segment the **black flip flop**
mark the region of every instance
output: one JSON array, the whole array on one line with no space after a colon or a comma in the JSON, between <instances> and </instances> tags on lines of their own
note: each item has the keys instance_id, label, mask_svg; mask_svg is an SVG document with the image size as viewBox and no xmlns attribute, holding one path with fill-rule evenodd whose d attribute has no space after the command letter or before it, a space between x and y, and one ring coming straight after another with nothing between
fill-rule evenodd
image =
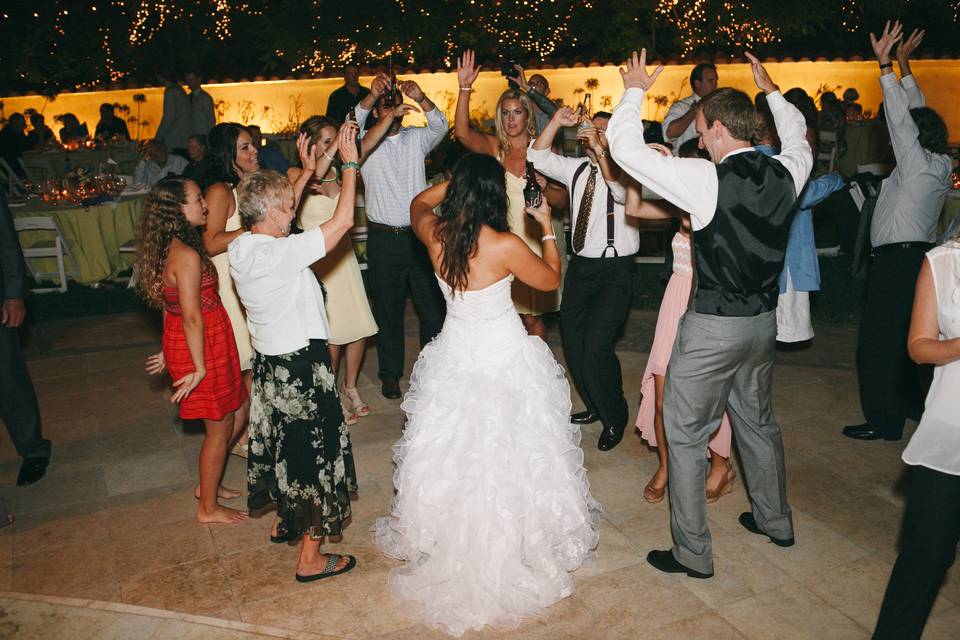
<instances>
[{"instance_id":1,"label":"black flip flop","mask_svg":"<svg viewBox=\"0 0 960 640\"><path fill-rule=\"evenodd\" d=\"M335 567L343 556L339 554L328 554L328 559L324 569L321 573L308 576L303 576L296 574L296 580L303 583L310 582L343 574L353 569L357 564L355 556L350 555L346 556L349 562L341 569L335 571Z\"/></svg>"}]
</instances>

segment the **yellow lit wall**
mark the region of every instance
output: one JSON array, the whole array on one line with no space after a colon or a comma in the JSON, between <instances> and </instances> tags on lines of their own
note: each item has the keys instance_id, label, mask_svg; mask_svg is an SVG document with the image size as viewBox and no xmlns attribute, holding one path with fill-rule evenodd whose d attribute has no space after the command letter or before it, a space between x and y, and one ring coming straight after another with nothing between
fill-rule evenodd
<instances>
[{"instance_id":1,"label":"yellow lit wall","mask_svg":"<svg viewBox=\"0 0 960 640\"><path fill-rule=\"evenodd\" d=\"M343 83L337 78L247 82L204 85L216 103L221 101L219 119L260 125L266 133L283 130L311 115L324 113L329 94ZM142 92L148 100L141 105L140 119L149 124L141 125L140 138L150 138L160 121L162 106L162 87L62 94L51 102L37 95L2 98L5 116L31 107L44 113L50 126L58 133L60 127L52 122L52 116L68 112L74 113L93 130L98 118L98 105L105 101L130 106L129 116L136 116L138 110L132 95ZM860 93L860 102L866 110L876 112L881 96L876 62L784 62L766 64L771 76L785 90L799 85L814 96L821 85L837 90L838 97L846 87L855 87ZM588 79L596 79L597 87L591 90L595 111L616 104L622 92L622 83L616 66L539 70L548 79L552 98L562 98L568 105L579 102ZM920 60L911 64L930 105L937 109L947 122L953 140L960 140L960 104L953 93L960 84L960 60ZM452 118L458 87L456 73L424 73L399 77L403 79L416 79L427 94ZM497 98L506 85L499 73L484 71L476 83L472 103L473 111L492 117ZM670 102L690 92L688 78L692 65L670 65L665 69L651 94L666 96ZM722 64L718 66L721 86L734 86L754 95L756 91L748 64ZM661 120L667 109L647 100L644 118ZM410 117L408 124L422 123L422 117ZM131 135L137 136L137 125L130 124ZM372 78L361 79L367 86Z\"/></svg>"}]
</instances>

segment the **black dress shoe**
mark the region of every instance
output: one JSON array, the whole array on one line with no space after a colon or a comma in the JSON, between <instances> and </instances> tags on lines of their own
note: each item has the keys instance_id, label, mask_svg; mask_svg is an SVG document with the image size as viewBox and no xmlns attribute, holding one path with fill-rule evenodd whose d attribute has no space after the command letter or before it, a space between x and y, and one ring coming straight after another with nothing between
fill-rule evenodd
<instances>
[{"instance_id":1,"label":"black dress shoe","mask_svg":"<svg viewBox=\"0 0 960 640\"><path fill-rule=\"evenodd\" d=\"M572 424L591 424L598 421L600 417L597 413L587 410L570 415L570 420Z\"/></svg>"},{"instance_id":2,"label":"black dress shoe","mask_svg":"<svg viewBox=\"0 0 960 640\"><path fill-rule=\"evenodd\" d=\"M608 451L614 448L619 444L623 437L625 428L625 425L616 426L604 427L598 441L598 449L602 451Z\"/></svg>"},{"instance_id":3,"label":"black dress shoe","mask_svg":"<svg viewBox=\"0 0 960 640\"><path fill-rule=\"evenodd\" d=\"M32 484L41 480L44 476L50 459L46 457L40 458L32 457L30 458L25 458L18 475L17 482L17 486L24 486Z\"/></svg>"},{"instance_id":4,"label":"black dress shoe","mask_svg":"<svg viewBox=\"0 0 960 640\"><path fill-rule=\"evenodd\" d=\"M381 392L384 397L390 399L397 399L401 397L398 379L386 378L382 380Z\"/></svg>"},{"instance_id":5,"label":"black dress shoe","mask_svg":"<svg viewBox=\"0 0 960 640\"><path fill-rule=\"evenodd\" d=\"M689 577L700 579L707 579L713 577L714 573L704 573L688 568L677 561L673 555L671 550L651 550L646 557L648 563L660 571L667 573L684 573Z\"/></svg>"},{"instance_id":6,"label":"black dress shoe","mask_svg":"<svg viewBox=\"0 0 960 640\"><path fill-rule=\"evenodd\" d=\"M891 441L896 441L901 440L903 434L885 434L876 429L869 423L864 423L860 425L845 426L842 430L842 434L847 437L858 440L876 440L881 439Z\"/></svg>"},{"instance_id":7,"label":"black dress shoe","mask_svg":"<svg viewBox=\"0 0 960 640\"><path fill-rule=\"evenodd\" d=\"M751 512L744 512L739 516L738 520L741 525L749 531L755 534L767 536L771 542L780 547L792 547L795 543L795 538L791 537L787 539L778 539L773 537L761 530L757 524L753 515Z\"/></svg>"}]
</instances>

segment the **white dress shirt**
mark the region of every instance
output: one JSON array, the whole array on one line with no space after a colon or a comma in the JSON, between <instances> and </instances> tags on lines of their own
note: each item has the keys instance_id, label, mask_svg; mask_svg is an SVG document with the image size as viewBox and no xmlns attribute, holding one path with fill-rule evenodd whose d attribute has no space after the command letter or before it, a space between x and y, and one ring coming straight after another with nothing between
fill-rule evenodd
<instances>
[{"instance_id":1,"label":"white dress shirt","mask_svg":"<svg viewBox=\"0 0 960 640\"><path fill-rule=\"evenodd\" d=\"M925 106L925 99L913 76L907 74L899 83L894 73L880 76L880 83L883 90L885 116L896 161L896 166L890 176L883 180L871 223L871 243L873 247L902 242L935 242L937 225L946 195L951 188L952 164L949 155L932 153L920 146L918 130L908 109Z\"/></svg>"},{"instance_id":2,"label":"white dress shirt","mask_svg":"<svg viewBox=\"0 0 960 640\"><path fill-rule=\"evenodd\" d=\"M695 120L690 122L686 129L677 138L668 138L667 134L667 130L670 124L674 121L681 118L689 112L701 99L695 92L691 95L677 101L670 107L662 123L662 130L664 139L672 145L673 156L679 156L680 147L686 142L698 137L695 125Z\"/></svg>"},{"instance_id":3,"label":"white dress shirt","mask_svg":"<svg viewBox=\"0 0 960 640\"><path fill-rule=\"evenodd\" d=\"M630 88L624 94L609 123L607 131L611 154L617 163L644 186L690 214L693 229L698 230L707 226L716 214L719 187L716 165L704 159L666 157L645 145L641 117L644 89ZM806 125L802 114L777 91L766 96L782 145L781 153L772 157L787 169L793 179L797 196L802 191L813 165L813 156L806 138ZM728 153L724 160L733 154L753 151L752 146Z\"/></svg>"},{"instance_id":4,"label":"white dress shirt","mask_svg":"<svg viewBox=\"0 0 960 640\"><path fill-rule=\"evenodd\" d=\"M386 136L368 156L361 166L361 172L364 182L367 219L376 223L397 227L410 227L410 206L412 199L427 187L424 162L426 157L448 132L449 127L445 115L436 107L426 113L427 127L403 127L396 135ZM358 105L354 108L358 123L362 129L370 112Z\"/></svg>"},{"instance_id":5,"label":"white dress shirt","mask_svg":"<svg viewBox=\"0 0 960 640\"><path fill-rule=\"evenodd\" d=\"M263 355L280 355L293 352L308 346L310 339L328 339L329 332L322 291L310 265L326 255L325 240L321 228L317 227L303 233L281 238L247 232L234 239L228 246L230 274L245 311L254 349Z\"/></svg>"},{"instance_id":6,"label":"white dress shirt","mask_svg":"<svg viewBox=\"0 0 960 640\"><path fill-rule=\"evenodd\" d=\"M161 166L154 160L141 160L134 169L134 184L152 186L164 178L171 174L176 175L181 175L189 162L180 156L169 152L165 165Z\"/></svg>"},{"instance_id":7,"label":"white dress shirt","mask_svg":"<svg viewBox=\"0 0 960 640\"><path fill-rule=\"evenodd\" d=\"M639 238L637 219L625 216L624 204L627 190L618 181L609 182L605 180L599 167L587 158L569 158L555 154L550 149L538 150L531 147L527 151L527 159L532 162L536 170L548 177L564 184L571 195L572 218L571 229L576 230L582 200L590 174L591 165L597 167L597 177L584 246L576 255L591 258L601 258L607 246L607 194L612 192L614 203L614 246L619 256L630 256L639 251ZM573 184L574 175L585 162L587 166L577 177L577 182ZM612 257L612 252L607 251L607 257Z\"/></svg>"}]
</instances>

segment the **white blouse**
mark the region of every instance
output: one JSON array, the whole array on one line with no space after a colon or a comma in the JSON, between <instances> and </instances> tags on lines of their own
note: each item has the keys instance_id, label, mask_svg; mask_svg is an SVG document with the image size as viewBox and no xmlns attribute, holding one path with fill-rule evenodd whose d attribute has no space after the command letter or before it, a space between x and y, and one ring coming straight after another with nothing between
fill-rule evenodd
<instances>
[{"instance_id":1,"label":"white blouse","mask_svg":"<svg viewBox=\"0 0 960 640\"><path fill-rule=\"evenodd\" d=\"M254 349L263 355L280 355L293 352L306 347L311 339L328 339L329 333L322 292L319 284L309 266L327 254L322 229L318 227L300 234L281 238L247 232L234 239L228 246L228 256L231 276L245 311Z\"/></svg>"},{"instance_id":2,"label":"white blouse","mask_svg":"<svg viewBox=\"0 0 960 640\"><path fill-rule=\"evenodd\" d=\"M935 366L933 381L926 399L924 414L918 427L901 457L907 464L924 466L934 470L953 475L960 475L960 369L960 359L947 364ZM926 257L931 267L936 293L940 339L954 339L960 337L960 243L949 242L928 252Z\"/></svg>"}]
</instances>

